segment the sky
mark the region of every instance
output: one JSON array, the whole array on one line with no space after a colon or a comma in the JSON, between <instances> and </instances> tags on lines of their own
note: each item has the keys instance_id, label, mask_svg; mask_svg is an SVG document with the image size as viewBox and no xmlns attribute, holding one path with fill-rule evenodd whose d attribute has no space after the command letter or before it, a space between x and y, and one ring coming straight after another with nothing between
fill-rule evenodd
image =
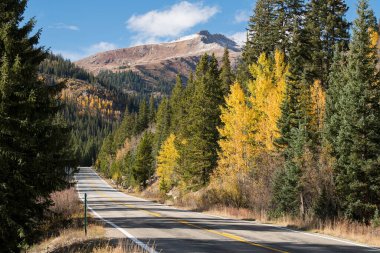
<instances>
[{"instance_id":1,"label":"sky","mask_svg":"<svg viewBox=\"0 0 380 253\"><path fill-rule=\"evenodd\" d=\"M40 44L54 52L74 61L98 52L137 45L171 41L187 35L193 34L202 30L207 30L213 33L220 33L240 41L244 40L248 20L255 4L255 0L195 0L179 1L169 0L33 0L29 0L25 15L26 20L35 16L37 23L35 29L42 29ZM347 19L351 22L356 16L355 12L357 0L345 0L349 8ZM379 19L380 17L380 0L370 0L370 5Z\"/></svg>"}]
</instances>

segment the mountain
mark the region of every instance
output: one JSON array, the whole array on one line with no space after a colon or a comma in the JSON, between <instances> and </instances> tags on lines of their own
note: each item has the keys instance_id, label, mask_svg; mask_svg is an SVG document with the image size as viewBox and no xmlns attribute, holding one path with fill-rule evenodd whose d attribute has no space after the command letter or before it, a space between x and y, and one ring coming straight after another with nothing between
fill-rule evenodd
<instances>
[{"instance_id":1,"label":"mountain","mask_svg":"<svg viewBox=\"0 0 380 253\"><path fill-rule=\"evenodd\" d=\"M171 42L156 44L143 45L103 52L88 57L75 62L76 65L96 75L102 71L122 72L127 71L132 71L139 74L146 82L153 84L157 84L157 80L161 79L170 82L174 82L176 75L180 74L186 78L194 70L200 56L206 53L210 54L214 53L217 58L221 59L225 48L229 49L232 64L236 64L238 58L241 54L241 49L236 42L220 34L211 34L207 31L201 31L199 33L181 38Z\"/></svg>"}]
</instances>

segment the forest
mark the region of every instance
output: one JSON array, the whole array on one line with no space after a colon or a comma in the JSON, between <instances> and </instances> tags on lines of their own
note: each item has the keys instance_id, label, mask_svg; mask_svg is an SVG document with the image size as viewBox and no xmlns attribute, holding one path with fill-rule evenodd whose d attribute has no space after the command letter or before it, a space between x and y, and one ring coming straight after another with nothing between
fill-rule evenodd
<instances>
[{"instance_id":1,"label":"forest","mask_svg":"<svg viewBox=\"0 0 380 253\"><path fill-rule=\"evenodd\" d=\"M157 111L153 102L141 101L138 112L126 111L118 128L105 139L95 164L97 170L124 187L141 191L157 187L163 199L173 198L173 192L177 192L179 200L198 192L198 200L209 205L221 205L247 209L272 217L288 216L302 218L313 217L324 221L338 219L344 219L375 226L380 225L380 81L378 48L379 26L367 0L358 0L356 20L351 24L346 20L347 6L344 1L311 0L306 2L299 0L274 1L270 0L257 0L247 28L247 41L243 49L242 58L236 69L231 67L227 49L220 64L213 55L203 54L194 72L184 84L179 76L170 96L160 99Z\"/></svg>"}]
</instances>

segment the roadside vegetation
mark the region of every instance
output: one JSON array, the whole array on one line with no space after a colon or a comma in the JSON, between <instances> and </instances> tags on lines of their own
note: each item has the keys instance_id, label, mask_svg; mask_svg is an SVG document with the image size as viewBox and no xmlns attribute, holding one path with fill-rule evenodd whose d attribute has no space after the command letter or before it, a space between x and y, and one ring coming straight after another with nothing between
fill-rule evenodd
<instances>
[{"instance_id":1,"label":"roadside vegetation","mask_svg":"<svg viewBox=\"0 0 380 253\"><path fill-rule=\"evenodd\" d=\"M84 232L84 207L78 196L77 192L73 187L65 190L52 193L51 198L54 204L49 208L47 218L40 230L40 236L37 243L28 248L25 252L32 253L119 253L142 253L146 252L134 243L127 239L113 238L106 237L106 229L103 222L93 218L89 212L88 222L87 237Z\"/></svg>"}]
</instances>

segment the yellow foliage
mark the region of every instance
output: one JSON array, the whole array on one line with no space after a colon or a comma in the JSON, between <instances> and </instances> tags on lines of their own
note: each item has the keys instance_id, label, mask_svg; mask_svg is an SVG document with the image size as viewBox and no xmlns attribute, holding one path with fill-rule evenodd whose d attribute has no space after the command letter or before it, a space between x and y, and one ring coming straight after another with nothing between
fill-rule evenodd
<instances>
[{"instance_id":1,"label":"yellow foliage","mask_svg":"<svg viewBox=\"0 0 380 253\"><path fill-rule=\"evenodd\" d=\"M221 119L224 127L218 128L221 138L219 142L220 148L218 166L211 178L211 184L223 189L233 195L238 194L238 178L242 175L248 172L252 162L255 148L254 137L255 118L252 110L247 103L244 92L239 83L236 83L231 86L230 95L226 99L226 107L221 107Z\"/></svg>"},{"instance_id":2,"label":"yellow foliage","mask_svg":"<svg viewBox=\"0 0 380 253\"><path fill-rule=\"evenodd\" d=\"M312 110L311 125L313 130L317 131L321 131L323 128L324 119L325 115L325 104L326 102L325 93L322 87L321 82L320 80L315 80L313 86L310 87L311 105Z\"/></svg>"},{"instance_id":3,"label":"yellow foliage","mask_svg":"<svg viewBox=\"0 0 380 253\"><path fill-rule=\"evenodd\" d=\"M276 50L274 60L270 59L264 53L260 55L257 64L253 64L248 68L254 79L249 81L248 87L250 94L249 100L253 107L257 115L257 132L255 135L256 142L265 150L270 151L274 150L274 140L280 137L277 122L281 115L281 107L284 97L286 85L286 77L288 73L288 67L285 61L284 54L281 52Z\"/></svg>"},{"instance_id":4,"label":"yellow foliage","mask_svg":"<svg viewBox=\"0 0 380 253\"><path fill-rule=\"evenodd\" d=\"M369 32L370 34L370 38L371 48L376 48L379 40L379 32L375 30L374 30L371 28Z\"/></svg>"},{"instance_id":5,"label":"yellow foliage","mask_svg":"<svg viewBox=\"0 0 380 253\"><path fill-rule=\"evenodd\" d=\"M174 134L170 134L170 135L165 141L162 145L157 158L157 175L159 179L160 190L166 192L173 186L175 170L177 166L177 161L179 157L179 153L175 145L175 141L176 137Z\"/></svg>"}]
</instances>

